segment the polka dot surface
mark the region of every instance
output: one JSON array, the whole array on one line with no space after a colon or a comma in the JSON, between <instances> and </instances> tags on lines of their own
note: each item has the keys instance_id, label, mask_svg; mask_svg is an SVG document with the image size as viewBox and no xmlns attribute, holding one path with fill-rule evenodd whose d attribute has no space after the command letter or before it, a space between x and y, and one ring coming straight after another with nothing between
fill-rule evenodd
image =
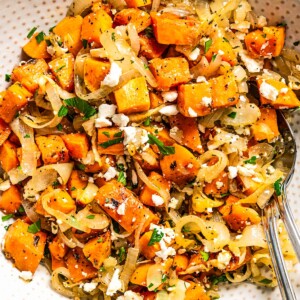
<instances>
[{"instance_id":1,"label":"polka dot surface","mask_svg":"<svg viewBox=\"0 0 300 300\"><path fill-rule=\"evenodd\" d=\"M71 0L50 0L46 1L40 0L0 0L0 30L1 34L0 41L0 90L4 89L7 84L4 79L5 73L10 74L13 67L22 60L21 46L25 44L27 34L32 27L38 27L38 30L47 32L54 25L66 14L67 6L70 4ZM50 276L44 267L39 266L34 278L30 283L26 283L19 278L19 272L14 268L10 262L5 259L2 252L0 250L0 300L36 300L40 299L47 300L66 299L52 290L50 286ZM269 0L265 1L259 0L251 0L250 2L258 14L265 15L271 23L283 22L287 22L287 42L290 47L294 47L293 42L300 40L300 2L296 0ZM281 299L280 294L278 289L268 289L256 287L255 285L245 283L241 285L233 285L221 287L221 299L236 299L243 300L256 299L256 300ZM299 225L300 213L298 202L300 198L300 134L299 130L300 120L300 113L294 113L292 120L292 126L296 134L296 138L298 146L298 157L296 171L288 190L288 197L291 204ZM300 268L299 264L291 275L294 286L297 294L300 298ZM2 223L0 218L0 237L1 241L5 232L4 227L8 222ZM300 52L300 45L296 47Z\"/></svg>"}]
</instances>

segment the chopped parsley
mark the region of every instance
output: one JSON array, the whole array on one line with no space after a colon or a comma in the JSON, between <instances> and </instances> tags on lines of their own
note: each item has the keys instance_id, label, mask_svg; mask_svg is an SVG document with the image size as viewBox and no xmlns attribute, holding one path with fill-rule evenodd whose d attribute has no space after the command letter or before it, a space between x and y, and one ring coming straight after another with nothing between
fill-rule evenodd
<instances>
[{"instance_id":1,"label":"chopped parsley","mask_svg":"<svg viewBox=\"0 0 300 300\"><path fill-rule=\"evenodd\" d=\"M223 40L228 43L229 43L229 40L227 38L223 37Z\"/></svg>"},{"instance_id":2,"label":"chopped parsley","mask_svg":"<svg viewBox=\"0 0 300 300\"><path fill-rule=\"evenodd\" d=\"M214 54L212 57L212 62L214 62L217 56L217 54Z\"/></svg>"},{"instance_id":3,"label":"chopped parsley","mask_svg":"<svg viewBox=\"0 0 300 300\"><path fill-rule=\"evenodd\" d=\"M119 256L118 259L119 263L123 262L125 260L126 256L126 251L124 247L122 247L119 249L118 256Z\"/></svg>"},{"instance_id":4,"label":"chopped parsley","mask_svg":"<svg viewBox=\"0 0 300 300\"><path fill-rule=\"evenodd\" d=\"M250 164L255 165L256 163L257 157L255 156L253 156L249 159L244 161L245 164Z\"/></svg>"},{"instance_id":5,"label":"chopped parsley","mask_svg":"<svg viewBox=\"0 0 300 300\"><path fill-rule=\"evenodd\" d=\"M18 210L19 213L24 213L25 211L23 206L21 205Z\"/></svg>"},{"instance_id":6,"label":"chopped parsley","mask_svg":"<svg viewBox=\"0 0 300 300\"><path fill-rule=\"evenodd\" d=\"M9 74L5 74L5 80L6 82L10 82L11 79L11 75Z\"/></svg>"},{"instance_id":7,"label":"chopped parsley","mask_svg":"<svg viewBox=\"0 0 300 300\"><path fill-rule=\"evenodd\" d=\"M35 38L38 44L40 44L43 40L44 42L45 33L44 32L40 32Z\"/></svg>"},{"instance_id":8,"label":"chopped parsley","mask_svg":"<svg viewBox=\"0 0 300 300\"><path fill-rule=\"evenodd\" d=\"M88 40L84 39L83 38L82 42L84 49L86 49L88 45Z\"/></svg>"},{"instance_id":9,"label":"chopped parsley","mask_svg":"<svg viewBox=\"0 0 300 300\"><path fill-rule=\"evenodd\" d=\"M59 124L55 127L60 131L62 131L63 127L62 124Z\"/></svg>"},{"instance_id":10,"label":"chopped parsley","mask_svg":"<svg viewBox=\"0 0 300 300\"><path fill-rule=\"evenodd\" d=\"M160 242L164 235L164 234L160 229L159 231L156 227L153 231L152 235L148 243L148 246L151 246L158 242Z\"/></svg>"},{"instance_id":11,"label":"chopped parsley","mask_svg":"<svg viewBox=\"0 0 300 300\"><path fill-rule=\"evenodd\" d=\"M12 214L7 214L9 215L2 216L2 221L6 221L14 217L14 215Z\"/></svg>"},{"instance_id":12,"label":"chopped parsley","mask_svg":"<svg viewBox=\"0 0 300 300\"><path fill-rule=\"evenodd\" d=\"M111 38L115 43L116 39L114 31L111 35Z\"/></svg>"},{"instance_id":13,"label":"chopped parsley","mask_svg":"<svg viewBox=\"0 0 300 300\"><path fill-rule=\"evenodd\" d=\"M120 171L118 175L118 177L117 181L121 183L125 186L126 186L126 179L124 171Z\"/></svg>"},{"instance_id":14,"label":"chopped parsley","mask_svg":"<svg viewBox=\"0 0 300 300\"><path fill-rule=\"evenodd\" d=\"M203 261L206 261L204 262L208 261L209 257L209 253L202 251L200 251L200 253L202 257Z\"/></svg>"},{"instance_id":15,"label":"chopped parsley","mask_svg":"<svg viewBox=\"0 0 300 300\"><path fill-rule=\"evenodd\" d=\"M80 170L84 171L85 169L85 165L80 163L78 165L77 163L77 168Z\"/></svg>"},{"instance_id":16,"label":"chopped parsley","mask_svg":"<svg viewBox=\"0 0 300 300\"><path fill-rule=\"evenodd\" d=\"M101 236L97 241L97 243L102 243L103 242L103 238Z\"/></svg>"},{"instance_id":17,"label":"chopped parsley","mask_svg":"<svg viewBox=\"0 0 300 300\"><path fill-rule=\"evenodd\" d=\"M37 29L37 27L33 27L29 32L27 35L27 38L30 39L33 35Z\"/></svg>"},{"instance_id":18,"label":"chopped parsley","mask_svg":"<svg viewBox=\"0 0 300 300\"><path fill-rule=\"evenodd\" d=\"M68 108L66 106L62 105L59 110L58 113L58 117L63 117L67 115L68 113Z\"/></svg>"},{"instance_id":19,"label":"chopped parsley","mask_svg":"<svg viewBox=\"0 0 300 300\"><path fill-rule=\"evenodd\" d=\"M158 139L158 138L151 134L148 134L148 139L149 137L148 143L152 145L155 144L157 145L161 153L161 154L166 155L174 154L175 152L175 147L171 146L165 146L163 142Z\"/></svg>"},{"instance_id":20,"label":"chopped parsley","mask_svg":"<svg viewBox=\"0 0 300 300\"><path fill-rule=\"evenodd\" d=\"M168 278L169 277L165 274L162 275L162 280L161 278L162 283L166 282Z\"/></svg>"},{"instance_id":21,"label":"chopped parsley","mask_svg":"<svg viewBox=\"0 0 300 300\"><path fill-rule=\"evenodd\" d=\"M143 123L144 126L150 126L151 122L151 121L150 117L147 117L147 118Z\"/></svg>"},{"instance_id":22,"label":"chopped parsley","mask_svg":"<svg viewBox=\"0 0 300 300\"><path fill-rule=\"evenodd\" d=\"M85 217L88 219L94 219L95 217L95 215L89 215Z\"/></svg>"},{"instance_id":23,"label":"chopped parsley","mask_svg":"<svg viewBox=\"0 0 300 300\"><path fill-rule=\"evenodd\" d=\"M280 182L282 182L282 178L278 179L274 184L275 194L278 196L282 195L281 194L282 187L282 183Z\"/></svg>"},{"instance_id":24,"label":"chopped parsley","mask_svg":"<svg viewBox=\"0 0 300 300\"><path fill-rule=\"evenodd\" d=\"M24 138L30 138L30 134L26 134L25 136L24 134Z\"/></svg>"},{"instance_id":25,"label":"chopped parsley","mask_svg":"<svg viewBox=\"0 0 300 300\"><path fill-rule=\"evenodd\" d=\"M232 112L227 115L227 116L233 119L235 119L237 114L236 112Z\"/></svg>"},{"instance_id":26,"label":"chopped parsley","mask_svg":"<svg viewBox=\"0 0 300 300\"><path fill-rule=\"evenodd\" d=\"M84 114L84 119L88 119L96 114L97 112L95 108L88 104L88 102L81 99L77 97L73 97L75 98L72 98L64 100L64 103L68 106L69 106L73 107L77 109L82 113Z\"/></svg>"},{"instance_id":27,"label":"chopped parsley","mask_svg":"<svg viewBox=\"0 0 300 300\"><path fill-rule=\"evenodd\" d=\"M107 148L113 145L122 143L124 139L125 138L119 137L121 138L118 138L110 140L107 141L99 144L100 147L101 145L101 147L106 149Z\"/></svg>"},{"instance_id":28,"label":"chopped parsley","mask_svg":"<svg viewBox=\"0 0 300 300\"><path fill-rule=\"evenodd\" d=\"M103 132L101 133L109 138L110 138L110 133L106 131Z\"/></svg>"},{"instance_id":29,"label":"chopped parsley","mask_svg":"<svg viewBox=\"0 0 300 300\"><path fill-rule=\"evenodd\" d=\"M212 275L210 278L212 285L216 285L223 282L227 282L228 281L225 274L224 274L220 276Z\"/></svg>"},{"instance_id":30,"label":"chopped parsley","mask_svg":"<svg viewBox=\"0 0 300 300\"><path fill-rule=\"evenodd\" d=\"M263 284L267 284L266 285L273 283L271 282L273 281L266 278L260 281L259 282Z\"/></svg>"},{"instance_id":31,"label":"chopped parsley","mask_svg":"<svg viewBox=\"0 0 300 300\"><path fill-rule=\"evenodd\" d=\"M154 36L153 32L153 28L154 27L150 26L148 27L144 30L145 34L146 37L149 38L153 38Z\"/></svg>"},{"instance_id":32,"label":"chopped parsley","mask_svg":"<svg viewBox=\"0 0 300 300\"><path fill-rule=\"evenodd\" d=\"M27 230L30 234L31 233L35 234L40 231L41 227L41 220L39 219L38 221L30 225L29 226Z\"/></svg>"},{"instance_id":33,"label":"chopped parsley","mask_svg":"<svg viewBox=\"0 0 300 300\"><path fill-rule=\"evenodd\" d=\"M121 137L123 133L121 132L123 131L121 131L116 133L112 136L115 137Z\"/></svg>"},{"instance_id":34,"label":"chopped parsley","mask_svg":"<svg viewBox=\"0 0 300 300\"><path fill-rule=\"evenodd\" d=\"M149 66L146 64L144 64L144 68L147 70L149 70Z\"/></svg>"},{"instance_id":35,"label":"chopped parsley","mask_svg":"<svg viewBox=\"0 0 300 300\"><path fill-rule=\"evenodd\" d=\"M207 53L210 48L212 44L212 39L208 39L205 43L205 47L204 45L205 51L205 55Z\"/></svg>"},{"instance_id":36,"label":"chopped parsley","mask_svg":"<svg viewBox=\"0 0 300 300\"><path fill-rule=\"evenodd\" d=\"M60 71L67 66L65 65L60 66L58 69L55 70L56 73Z\"/></svg>"}]
</instances>

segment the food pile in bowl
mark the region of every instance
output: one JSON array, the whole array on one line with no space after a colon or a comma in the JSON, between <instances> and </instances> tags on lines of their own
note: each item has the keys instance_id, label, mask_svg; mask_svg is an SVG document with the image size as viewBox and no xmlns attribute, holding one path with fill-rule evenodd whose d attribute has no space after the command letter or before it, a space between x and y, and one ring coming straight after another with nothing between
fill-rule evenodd
<instances>
[{"instance_id":1,"label":"food pile in bowl","mask_svg":"<svg viewBox=\"0 0 300 300\"><path fill-rule=\"evenodd\" d=\"M29 59L21 62L5 77L11 84L0 96L0 144L1 184L0 210L5 214L1 220L15 220L7 229L2 249L7 258L12 260L24 280L31 280L39 264L44 263L51 273L51 285L58 293L71 298L142 300L186 299L190 300L219 298L218 287L220 283L250 281L260 286L275 287L277 283L261 222L260 212L275 193L279 197L286 170L274 167L272 163L279 154L278 145L282 140L277 120L276 109L293 109L300 106L297 96L300 86L299 56L292 50L284 48L286 24L268 24L265 17L255 15L246 0L183 3L178 1L136 0L100 2L79 0L72 4L66 17L47 32L40 32L33 26L23 50ZM283 225L279 223L279 233L285 258L292 267L297 261Z\"/></svg>"}]
</instances>

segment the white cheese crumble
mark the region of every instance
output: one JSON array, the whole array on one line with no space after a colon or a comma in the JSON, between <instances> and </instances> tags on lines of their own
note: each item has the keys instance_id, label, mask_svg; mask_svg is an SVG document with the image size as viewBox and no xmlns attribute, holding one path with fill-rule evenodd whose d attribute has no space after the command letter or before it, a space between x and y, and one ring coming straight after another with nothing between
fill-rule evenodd
<instances>
[{"instance_id":1,"label":"white cheese crumble","mask_svg":"<svg viewBox=\"0 0 300 300\"><path fill-rule=\"evenodd\" d=\"M188 109L188 113L190 116L191 117L197 117L197 113L190 107Z\"/></svg>"},{"instance_id":2,"label":"white cheese crumble","mask_svg":"<svg viewBox=\"0 0 300 300\"><path fill-rule=\"evenodd\" d=\"M233 179L237 177L238 170L237 167L231 166L228 167L229 175L229 179Z\"/></svg>"},{"instance_id":3,"label":"white cheese crumble","mask_svg":"<svg viewBox=\"0 0 300 300\"><path fill-rule=\"evenodd\" d=\"M255 175L255 170L254 172L253 167L252 169L248 163L247 165L243 166L239 166L237 167L238 171L238 173L242 175L243 176L249 177Z\"/></svg>"},{"instance_id":4,"label":"white cheese crumble","mask_svg":"<svg viewBox=\"0 0 300 300\"><path fill-rule=\"evenodd\" d=\"M154 194L152 196L152 200L155 205L155 206L159 206L163 204L164 204L164 200L161 196Z\"/></svg>"},{"instance_id":5,"label":"white cheese crumble","mask_svg":"<svg viewBox=\"0 0 300 300\"><path fill-rule=\"evenodd\" d=\"M221 189L224 185L224 183L220 181L217 181L216 184L217 189Z\"/></svg>"},{"instance_id":6,"label":"white cheese crumble","mask_svg":"<svg viewBox=\"0 0 300 300\"><path fill-rule=\"evenodd\" d=\"M266 26L267 26L267 22L266 17L262 16L258 16L257 19L257 24L256 24L258 28L262 28Z\"/></svg>"},{"instance_id":7,"label":"white cheese crumble","mask_svg":"<svg viewBox=\"0 0 300 300\"><path fill-rule=\"evenodd\" d=\"M280 91L280 93L285 94L288 92L288 88L282 88Z\"/></svg>"},{"instance_id":8,"label":"white cheese crumble","mask_svg":"<svg viewBox=\"0 0 300 300\"><path fill-rule=\"evenodd\" d=\"M117 173L116 169L115 168L110 166L107 171L103 176L104 177L106 181L108 181L116 177Z\"/></svg>"},{"instance_id":9,"label":"white cheese crumble","mask_svg":"<svg viewBox=\"0 0 300 300\"><path fill-rule=\"evenodd\" d=\"M177 105L173 104L175 105L169 105L164 107L159 110L160 113L167 116L177 115L179 112L177 108Z\"/></svg>"},{"instance_id":10,"label":"white cheese crumble","mask_svg":"<svg viewBox=\"0 0 300 300\"><path fill-rule=\"evenodd\" d=\"M11 186L10 181L8 180L5 181L0 184L0 191L4 191L8 190Z\"/></svg>"},{"instance_id":11,"label":"white cheese crumble","mask_svg":"<svg viewBox=\"0 0 300 300\"><path fill-rule=\"evenodd\" d=\"M161 94L164 100L164 102L172 102L176 100L178 96L178 95L177 91L169 91L165 92L162 92Z\"/></svg>"},{"instance_id":12,"label":"white cheese crumble","mask_svg":"<svg viewBox=\"0 0 300 300\"><path fill-rule=\"evenodd\" d=\"M126 127L129 122L129 117L124 114L115 114L112 118L112 120L115 124L116 125L120 127Z\"/></svg>"},{"instance_id":13,"label":"white cheese crumble","mask_svg":"<svg viewBox=\"0 0 300 300\"><path fill-rule=\"evenodd\" d=\"M116 105L111 104L101 104L98 108L98 117L95 121L95 127L100 128L105 127L112 126L112 122L109 120L107 119L113 117L116 111L117 107Z\"/></svg>"},{"instance_id":14,"label":"white cheese crumble","mask_svg":"<svg viewBox=\"0 0 300 300\"><path fill-rule=\"evenodd\" d=\"M300 64L299 64L294 67L299 71L300 71Z\"/></svg>"},{"instance_id":15,"label":"white cheese crumble","mask_svg":"<svg viewBox=\"0 0 300 300\"><path fill-rule=\"evenodd\" d=\"M99 283L93 282L89 282L91 283L87 283L83 284L83 290L88 293L91 292L96 289L96 288L98 284Z\"/></svg>"},{"instance_id":16,"label":"white cheese crumble","mask_svg":"<svg viewBox=\"0 0 300 300\"><path fill-rule=\"evenodd\" d=\"M263 81L261 85L260 86L259 90L262 96L269 100L274 101L277 99L279 93L278 92L276 88L269 84L264 81Z\"/></svg>"},{"instance_id":17,"label":"white cheese crumble","mask_svg":"<svg viewBox=\"0 0 300 300\"><path fill-rule=\"evenodd\" d=\"M183 142L182 141L183 133L184 132L177 127L175 126L171 128L170 131L170 137L172 138L179 143Z\"/></svg>"},{"instance_id":18,"label":"white cheese crumble","mask_svg":"<svg viewBox=\"0 0 300 300\"><path fill-rule=\"evenodd\" d=\"M168 205L169 209L170 208L176 209L178 204L179 200L173 197L170 199L170 201Z\"/></svg>"},{"instance_id":19,"label":"white cheese crumble","mask_svg":"<svg viewBox=\"0 0 300 300\"><path fill-rule=\"evenodd\" d=\"M203 97L202 100L202 104L207 107L209 107L212 103L212 98L208 97Z\"/></svg>"},{"instance_id":20,"label":"white cheese crumble","mask_svg":"<svg viewBox=\"0 0 300 300\"><path fill-rule=\"evenodd\" d=\"M217 257L218 265L219 268L221 269L225 269L226 267L229 263L232 257L231 253L229 251L223 250L222 250L223 251L219 253Z\"/></svg>"},{"instance_id":21,"label":"white cheese crumble","mask_svg":"<svg viewBox=\"0 0 300 300\"><path fill-rule=\"evenodd\" d=\"M196 82L198 83L207 82L206 78L203 76L199 76L196 78Z\"/></svg>"},{"instance_id":22,"label":"white cheese crumble","mask_svg":"<svg viewBox=\"0 0 300 300\"><path fill-rule=\"evenodd\" d=\"M124 127L120 128L124 131L124 139L123 143L125 146L132 145L137 149L144 146L148 141L148 132L144 129L136 127L130 126L126 127Z\"/></svg>"},{"instance_id":23,"label":"white cheese crumble","mask_svg":"<svg viewBox=\"0 0 300 300\"><path fill-rule=\"evenodd\" d=\"M113 296L116 292L122 288L122 283L120 279L119 278L120 270L118 269L116 269L108 286L106 293L106 295L111 296Z\"/></svg>"},{"instance_id":24,"label":"white cheese crumble","mask_svg":"<svg viewBox=\"0 0 300 300\"><path fill-rule=\"evenodd\" d=\"M249 72L253 73L260 72L261 69L263 68L264 62L263 60L256 59L252 58L248 55L247 51L243 50L244 51L240 51L239 54L241 58L241 59L245 65Z\"/></svg>"},{"instance_id":25,"label":"white cheese crumble","mask_svg":"<svg viewBox=\"0 0 300 300\"><path fill-rule=\"evenodd\" d=\"M120 204L117 210L117 213L120 215L125 215L126 205L124 201L122 204Z\"/></svg>"},{"instance_id":26,"label":"white cheese crumble","mask_svg":"<svg viewBox=\"0 0 300 300\"><path fill-rule=\"evenodd\" d=\"M26 281L31 281L33 277L33 276L32 272L28 271L21 271L19 275L20 278Z\"/></svg>"},{"instance_id":27,"label":"white cheese crumble","mask_svg":"<svg viewBox=\"0 0 300 300\"><path fill-rule=\"evenodd\" d=\"M188 58L189 58L189 60L193 61L197 59L200 53L200 50L197 46L190 54Z\"/></svg>"},{"instance_id":28,"label":"white cheese crumble","mask_svg":"<svg viewBox=\"0 0 300 300\"><path fill-rule=\"evenodd\" d=\"M105 85L110 87L114 87L118 85L119 83L120 78L122 74L122 70L116 62L112 62L111 65L109 73L107 74L102 82L102 85Z\"/></svg>"},{"instance_id":29,"label":"white cheese crumble","mask_svg":"<svg viewBox=\"0 0 300 300\"><path fill-rule=\"evenodd\" d=\"M130 291L126 291L123 296L120 296L116 299L119 300L143 300L144 298L137 293L134 292L129 290Z\"/></svg>"}]
</instances>

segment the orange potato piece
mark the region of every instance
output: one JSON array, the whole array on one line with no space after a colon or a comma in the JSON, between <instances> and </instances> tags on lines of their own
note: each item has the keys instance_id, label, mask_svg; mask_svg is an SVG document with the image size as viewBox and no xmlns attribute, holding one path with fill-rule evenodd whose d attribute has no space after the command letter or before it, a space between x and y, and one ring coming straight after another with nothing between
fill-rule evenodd
<instances>
[{"instance_id":1,"label":"orange potato piece","mask_svg":"<svg viewBox=\"0 0 300 300\"><path fill-rule=\"evenodd\" d=\"M206 195L210 195L214 197L220 197L222 194L226 194L228 192L229 186L229 182L228 173L224 171L222 171L218 176L218 177L213 180L209 183L206 183L204 188L204 192ZM219 186L220 184L220 188Z\"/></svg>"},{"instance_id":2,"label":"orange potato piece","mask_svg":"<svg viewBox=\"0 0 300 300\"><path fill-rule=\"evenodd\" d=\"M129 9L124 9L117 13L114 18L114 26L125 25L129 24L127 23L131 23L136 26L135 27L138 33L144 30L149 26L151 25L151 20L150 15L146 12L142 10L134 8L127 8Z\"/></svg>"},{"instance_id":3,"label":"orange potato piece","mask_svg":"<svg viewBox=\"0 0 300 300\"><path fill-rule=\"evenodd\" d=\"M69 152L70 156L74 158L75 159L81 159L86 157L89 149L89 144L87 136L85 133L73 133L69 134L63 135L61 137L63 140Z\"/></svg>"},{"instance_id":4,"label":"orange potato piece","mask_svg":"<svg viewBox=\"0 0 300 300\"><path fill-rule=\"evenodd\" d=\"M19 110L27 105L28 101L32 96L33 95L18 82L16 82L7 89L4 93L0 95L0 116L6 123L10 123L16 115Z\"/></svg>"},{"instance_id":5,"label":"orange potato piece","mask_svg":"<svg viewBox=\"0 0 300 300\"><path fill-rule=\"evenodd\" d=\"M62 56L49 62L49 66L51 71L55 77L58 84L65 90L69 91L69 92L73 91L74 87L74 61L75 63L74 56L70 53Z\"/></svg>"},{"instance_id":6,"label":"orange potato piece","mask_svg":"<svg viewBox=\"0 0 300 300\"><path fill-rule=\"evenodd\" d=\"M146 6L151 4L152 2L152 0L125 0L128 7L132 8L136 8Z\"/></svg>"},{"instance_id":7,"label":"orange potato piece","mask_svg":"<svg viewBox=\"0 0 300 300\"><path fill-rule=\"evenodd\" d=\"M152 73L156 79L158 84L157 89L162 90L167 90L172 87L176 86L180 84L186 83L192 78L189 71L189 67L188 63L186 59L181 57L171 57L166 59L159 58L155 58L150 61L149 67Z\"/></svg>"},{"instance_id":8,"label":"orange potato piece","mask_svg":"<svg viewBox=\"0 0 300 300\"><path fill-rule=\"evenodd\" d=\"M271 108L260 108L261 115L259 119L256 123L251 126L251 130L254 138L257 141L268 140L268 142L271 142L272 140L280 135L278 128L277 117L276 110Z\"/></svg>"},{"instance_id":9,"label":"orange potato piece","mask_svg":"<svg viewBox=\"0 0 300 300\"><path fill-rule=\"evenodd\" d=\"M149 268L155 263L145 263L138 265L135 270L130 279L130 281L133 285L134 284L146 287L147 285L147 275Z\"/></svg>"},{"instance_id":10,"label":"orange potato piece","mask_svg":"<svg viewBox=\"0 0 300 300\"><path fill-rule=\"evenodd\" d=\"M50 58L51 56L47 51L47 45L46 40L43 40L39 43L38 43L36 38L39 33L35 33L31 38L27 44L23 47L23 51L30 57L32 58L43 59Z\"/></svg>"},{"instance_id":11,"label":"orange potato piece","mask_svg":"<svg viewBox=\"0 0 300 300\"><path fill-rule=\"evenodd\" d=\"M58 236L54 236L56 237L49 243L49 250L51 254L51 257L56 259L57 260L62 260L67 253L68 252L68 248Z\"/></svg>"},{"instance_id":12,"label":"orange potato piece","mask_svg":"<svg viewBox=\"0 0 300 300\"><path fill-rule=\"evenodd\" d=\"M174 182L181 186L192 180L197 176L199 168L199 163L195 156L188 150L184 147L174 143L175 154L165 156L161 159L160 164L163 174L166 179Z\"/></svg>"},{"instance_id":13,"label":"orange potato piece","mask_svg":"<svg viewBox=\"0 0 300 300\"><path fill-rule=\"evenodd\" d=\"M137 153L133 156L135 160L139 163L143 170L158 170L160 169L159 160L159 155L155 152L154 152L152 148L148 148L141 153ZM145 155L150 156L153 158L153 163L152 160L147 161L143 158Z\"/></svg>"},{"instance_id":14,"label":"orange potato piece","mask_svg":"<svg viewBox=\"0 0 300 300\"><path fill-rule=\"evenodd\" d=\"M0 162L1 166L5 172L9 172L11 170L15 168L19 165L19 161L17 155L17 150L15 145L8 140L7 140L1 145L0 150Z\"/></svg>"},{"instance_id":15,"label":"orange potato piece","mask_svg":"<svg viewBox=\"0 0 300 300\"><path fill-rule=\"evenodd\" d=\"M140 55L144 56L145 57L149 60L160 57L166 49L168 47L165 45L159 44L154 37L147 37L146 35L142 34L141 33L139 37L141 49L140 50Z\"/></svg>"},{"instance_id":16,"label":"orange potato piece","mask_svg":"<svg viewBox=\"0 0 300 300\"><path fill-rule=\"evenodd\" d=\"M238 202L240 199L232 195L229 195L227 199L226 200L226 204L218 208L219 212L223 215L225 216L230 214L231 210L233 204Z\"/></svg>"},{"instance_id":17,"label":"orange potato piece","mask_svg":"<svg viewBox=\"0 0 300 300\"><path fill-rule=\"evenodd\" d=\"M18 219L9 227L5 237L4 251L7 257L12 258L16 267L21 271L30 271L34 274L44 254L44 250L47 236L44 232L38 232L35 234L28 232L29 225L22 220Z\"/></svg>"},{"instance_id":18,"label":"orange potato piece","mask_svg":"<svg viewBox=\"0 0 300 300\"><path fill-rule=\"evenodd\" d=\"M21 205L22 201L22 196L19 190L16 186L11 186L9 189L3 192L0 198L0 209L6 214L13 214L17 212Z\"/></svg>"},{"instance_id":19,"label":"orange potato piece","mask_svg":"<svg viewBox=\"0 0 300 300\"><path fill-rule=\"evenodd\" d=\"M177 273L185 271L187 269L189 262L189 260L187 256L185 255L176 254L174 258L173 265L176 269L176 271Z\"/></svg>"},{"instance_id":20,"label":"orange potato piece","mask_svg":"<svg viewBox=\"0 0 300 300\"><path fill-rule=\"evenodd\" d=\"M74 283L93 278L97 276L97 269L93 267L92 263L85 257L83 252L81 248L77 247L75 248L70 250L65 258L65 261L68 269L71 275L71 279Z\"/></svg>"},{"instance_id":21,"label":"orange potato piece","mask_svg":"<svg viewBox=\"0 0 300 300\"><path fill-rule=\"evenodd\" d=\"M163 104L164 102L163 98L159 95L154 92L149 92L150 102L150 108L155 108Z\"/></svg>"},{"instance_id":22,"label":"orange potato piece","mask_svg":"<svg viewBox=\"0 0 300 300\"><path fill-rule=\"evenodd\" d=\"M151 17L155 36L158 43L167 45L171 44L180 45L194 45L197 41L201 29L200 22L196 20L188 18L181 18L175 14L167 13L163 13L151 12Z\"/></svg>"},{"instance_id":23,"label":"orange potato piece","mask_svg":"<svg viewBox=\"0 0 300 300\"><path fill-rule=\"evenodd\" d=\"M67 185L68 191L72 198L76 199L77 197L78 191L80 192L87 186L88 182L88 177L86 173L82 171L78 170L73 170L67 183Z\"/></svg>"},{"instance_id":24,"label":"orange potato piece","mask_svg":"<svg viewBox=\"0 0 300 300\"><path fill-rule=\"evenodd\" d=\"M114 180L113 180L106 183L106 184L99 188L98 192L95 198L95 200L108 215L116 221L128 232L133 232L139 225L143 220L147 220L144 225L142 231L146 230L149 227L150 223L158 223L159 218L155 215L138 200L134 194L120 183ZM122 209L118 209L121 205ZM120 213L119 215L118 210Z\"/></svg>"},{"instance_id":25,"label":"orange potato piece","mask_svg":"<svg viewBox=\"0 0 300 300\"><path fill-rule=\"evenodd\" d=\"M150 246L148 244L150 240L153 233L153 231L148 231L143 234L139 241L142 255L146 257L147 259L151 260L156 256L156 252L161 250L160 244L157 242Z\"/></svg>"},{"instance_id":26,"label":"orange potato piece","mask_svg":"<svg viewBox=\"0 0 300 300\"><path fill-rule=\"evenodd\" d=\"M1 119L0 120L0 146L7 140L10 135L11 131L11 130L8 124L6 123Z\"/></svg>"},{"instance_id":27,"label":"orange potato piece","mask_svg":"<svg viewBox=\"0 0 300 300\"><path fill-rule=\"evenodd\" d=\"M82 47L81 34L82 25L83 21L82 16L78 15L74 17L68 16L58 23L53 30L53 32L61 38L61 40L66 46L73 55L76 56L79 51Z\"/></svg>"},{"instance_id":28,"label":"orange potato piece","mask_svg":"<svg viewBox=\"0 0 300 300\"><path fill-rule=\"evenodd\" d=\"M68 150L65 145L63 140L60 136L56 135L50 135L46 136L40 136L36 137L36 143L38 147L41 152L43 162L47 165L50 164L61 163L65 163L69 161L69 155Z\"/></svg>"},{"instance_id":29,"label":"orange potato piece","mask_svg":"<svg viewBox=\"0 0 300 300\"><path fill-rule=\"evenodd\" d=\"M52 271L56 270L58 268L62 267L66 267L66 265L64 261L65 260L58 260L54 257L51 257L51 267Z\"/></svg>"},{"instance_id":30,"label":"orange potato piece","mask_svg":"<svg viewBox=\"0 0 300 300\"><path fill-rule=\"evenodd\" d=\"M184 300L209 300L211 299L207 294L206 296L205 289L200 284L196 284L192 282L189 282L190 285L186 291Z\"/></svg>"},{"instance_id":31,"label":"orange potato piece","mask_svg":"<svg viewBox=\"0 0 300 300\"><path fill-rule=\"evenodd\" d=\"M124 155L124 149L123 140L124 134L120 135L118 134L121 132L119 128L115 127L110 127L106 128L102 128L98 129L98 141L97 139L98 145L98 152L101 154L122 155ZM113 144L109 146L109 143Z\"/></svg>"},{"instance_id":32,"label":"orange potato piece","mask_svg":"<svg viewBox=\"0 0 300 300\"><path fill-rule=\"evenodd\" d=\"M49 69L48 65L45 61L44 59L35 59L37 60L32 60L26 63L16 67L13 70L11 79L15 82L20 82L29 92L34 93L39 87L39 86L38 82L41 75L47 74L47 73Z\"/></svg>"}]
</instances>

